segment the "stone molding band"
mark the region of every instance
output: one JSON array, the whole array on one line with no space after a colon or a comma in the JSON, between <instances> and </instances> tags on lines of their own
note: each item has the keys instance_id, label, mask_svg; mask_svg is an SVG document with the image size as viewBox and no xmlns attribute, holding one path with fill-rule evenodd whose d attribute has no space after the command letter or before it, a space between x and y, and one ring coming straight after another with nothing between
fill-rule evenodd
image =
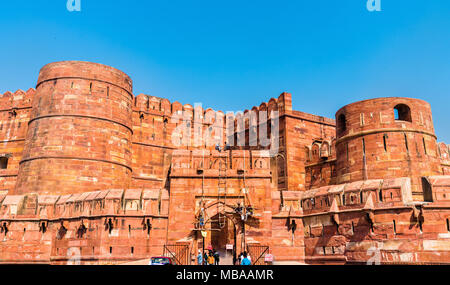
<instances>
[{"instance_id":1,"label":"stone molding band","mask_svg":"<svg viewBox=\"0 0 450 285\"><path fill-rule=\"evenodd\" d=\"M61 117L73 117L78 118L93 119L98 120L105 121L116 124L120 125L126 128L133 134L133 132L132 128L128 126L123 123L106 118L99 117L86 115L68 114L53 114L51 115L46 115L33 118L28 122L29 127L30 125L33 121L34 121L46 118Z\"/></svg>"},{"instance_id":2,"label":"stone molding band","mask_svg":"<svg viewBox=\"0 0 450 285\"><path fill-rule=\"evenodd\" d=\"M38 157L33 157L21 160L19 163L20 164L31 161L36 160L45 159L49 159L76 160L83 160L87 161L100 162L113 164L121 166L126 168L133 172L132 167L129 166L121 163L108 160L97 159L89 158L76 157L56 156L40 156Z\"/></svg>"},{"instance_id":3,"label":"stone molding band","mask_svg":"<svg viewBox=\"0 0 450 285\"><path fill-rule=\"evenodd\" d=\"M174 150L176 150L176 148L174 147L159 145L155 144L151 144L140 142L133 141L132 144L134 144L144 146L160 148Z\"/></svg>"},{"instance_id":4,"label":"stone molding band","mask_svg":"<svg viewBox=\"0 0 450 285\"><path fill-rule=\"evenodd\" d=\"M428 135L436 139L437 139L436 135L435 134L430 132L412 129L411 129L389 128L387 129L379 129L364 131L353 134L347 135L336 140L336 145L344 141L362 136L366 136L367 135L380 133L397 132L407 132L418 133Z\"/></svg>"}]
</instances>

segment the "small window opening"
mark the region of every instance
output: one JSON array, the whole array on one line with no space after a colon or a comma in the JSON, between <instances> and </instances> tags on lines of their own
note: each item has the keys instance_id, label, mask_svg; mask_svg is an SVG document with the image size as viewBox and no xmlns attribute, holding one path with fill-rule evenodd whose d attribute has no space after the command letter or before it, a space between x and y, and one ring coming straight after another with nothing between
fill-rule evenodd
<instances>
[{"instance_id":1,"label":"small window opening","mask_svg":"<svg viewBox=\"0 0 450 285\"><path fill-rule=\"evenodd\" d=\"M409 153L409 147L408 143L407 136L408 135L404 134L405 146L408 153Z\"/></svg>"},{"instance_id":2,"label":"small window opening","mask_svg":"<svg viewBox=\"0 0 450 285\"><path fill-rule=\"evenodd\" d=\"M384 133L383 138L384 151L387 152L387 137L388 137L386 133L385 135Z\"/></svg>"},{"instance_id":3,"label":"small window opening","mask_svg":"<svg viewBox=\"0 0 450 285\"><path fill-rule=\"evenodd\" d=\"M46 222L42 222L40 227L40 231L43 233L45 233L47 229L47 227L45 223Z\"/></svg>"},{"instance_id":4,"label":"small window opening","mask_svg":"<svg viewBox=\"0 0 450 285\"><path fill-rule=\"evenodd\" d=\"M353 220L351 224L352 232L353 234L355 231L354 223Z\"/></svg>"},{"instance_id":5,"label":"small window opening","mask_svg":"<svg viewBox=\"0 0 450 285\"><path fill-rule=\"evenodd\" d=\"M131 247L131 253L133 256L134 252L134 247Z\"/></svg>"},{"instance_id":6,"label":"small window opening","mask_svg":"<svg viewBox=\"0 0 450 285\"><path fill-rule=\"evenodd\" d=\"M447 231L450 232L450 221L447 217L446 221Z\"/></svg>"},{"instance_id":7,"label":"small window opening","mask_svg":"<svg viewBox=\"0 0 450 285\"><path fill-rule=\"evenodd\" d=\"M75 88L74 87L74 82L72 82L71 85L71 89Z\"/></svg>"},{"instance_id":8,"label":"small window opening","mask_svg":"<svg viewBox=\"0 0 450 285\"><path fill-rule=\"evenodd\" d=\"M382 190L379 190L378 194L379 192L379 201L382 202L383 202L383 194Z\"/></svg>"},{"instance_id":9,"label":"small window opening","mask_svg":"<svg viewBox=\"0 0 450 285\"><path fill-rule=\"evenodd\" d=\"M109 98L110 93L110 89L108 85L107 90L107 98Z\"/></svg>"},{"instance_id":10,"label":"small window opening","mask_svg":"<svg viewBox=\"0 0 450 285\"><path fill-rule=\"evenodd\" d=\"M423 177L422 178L422 189L424 198L424 202L433 202L432 188L430 183L429 182L427 178Z\"/></svg>"},{"instance_id":11,"label":"small window opening","mask_svg":"<svg viewBox=\"0 0 450 285\"><path fill-rule=\"evenodd\" d=\"M340 114L338 117L338 132L341 134L346 131L346 116L344 114Z\"/></svg>"},{"instance_id":12,"label":"small window opening","mask_svg":"<svg viewBox=\"0 0 450 285\"><path fill-rule=\"evenodd\" d=\"M411 113L410 109L407 105L403 104L399 104L394 107L394 110L395 120L405 121L412 122Z\"/></svg>"},{"instance_id":13,"label":"small window opening","mask_svg":"<svg viewBox=\"0 0 450 285\"><path fill-rule=\"evenodd\" d=\"M425 155L427 155L427 149L425 139L424 137L422 138L424 150Z\"/></svg>"},{"instance_id":14,"label":"small window opening","mask_svg":"<svg viewBox=\"0 0 450 285\"><path fill-rule=\"evenodd\" d=\"M93 84L91 82L90 85L89 90L91 94L92 92L92 88Z\"/></svg>"},{"instance_id":15,"label":"small window opening","mask_svg":"<svg viewBox=\"0 0 450 285\"><path fill-rule=\"evenodd\" d=\"M0 157L0 169L7 169L8 163L8 157Z\"/></svg>"},{"instance_id":16,"label":"small window opening","mask_svg":"<svg viewBox=\"0 0 450 285\"><path fill-rule=\"evenodd\" d=\"M361 203L365 202L363 200L364 196L363 198L363 193L361 190L360 195L360 203Z\"/></svg>"},{"instance_id":17,"label":"small window opening","mask_svg":"<svg viewBox=\"0 0 450 285\"><path fill-rule=\"evenodd\" d=\"M363 155L365 158L366 154L366 149L365 140L363 137L362 141L363 151Z\"/></svg>"},{"instance_id":18,"label":"small window opening","mask_svg":"<svg viewBox=\"0 0 450 285\"><path fill-rule=\"evenodd\" d=\"M397 234L396 226L396 222L397 221L393 220L393 228L394 234Z\"/></svg>"},{"instance_id":19,"label":"small window opening","mask_svg":"<svg viewBox=\"0 0 450 285\"><path fill-rule=\"evenodd\" d=\"M109 248L109 253L112 254L112 247Z\"/></svg>"}]
</instances>

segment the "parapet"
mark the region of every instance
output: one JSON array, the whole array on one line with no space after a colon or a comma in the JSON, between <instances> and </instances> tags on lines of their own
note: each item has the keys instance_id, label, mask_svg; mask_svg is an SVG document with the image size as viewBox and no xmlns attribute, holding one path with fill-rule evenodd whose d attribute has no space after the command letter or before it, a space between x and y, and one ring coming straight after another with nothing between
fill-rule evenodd
<instances>
[{"instance_id":1,"label":"parapet","mask_svg":"<svg viewBox=\"0 0 450 285\"><path fill-rule=\"evenodd\" d=\"M59 62L55 62L45 65L40 71L36 89L41 83L52 80L74 78L72 79L93 80L109 83L117 86L128 92L132 97L132 81L130 77L123 72L115 68L105 65L96 63L79 61L63 61Z\"/></svg>"},{"instance_id":2,"label":"parapet","mask_svg":"<svg viewBox=\"0 0 450 285\"><path fill-rule=\"evenodd\" d=\"M210 108L205 109L200 106L193 106L189 104L185 104L183 105L177 101L171 103L168 99L142 94L138 94L134 100L134 111L153 113L154 114L163 116L182 115L184 119L194 120L194 115L199 114L204 124L210 125L216 123L215 122L219 116L223 118L227 115L222 110L215 111ZM277 98L279 99L271 98L268 103L264 102L257 106L252 107L250 110L257 114L256 119L259 120L259 111L267 111L267 118L263 119L270 119L271 111L278 111L280 116L281 115L288 111L292 111L292 103L291 94L284 92ZM247 109L242 112L237 112L237 114L232 116L235 120L235 126L238 125L236 121L250 111ZM249 118L246 118L245 126L248 128L248 122Z\"/></svg>"},{"instance_id":3,"label":"parapet","mask_svg":"<svg viewBox=\"0 0 450 285\"><path fill-rule=\"evenodd\" d=\"M0 95L0 110L4 110L17 109L27 108L31 107L32 101L32 99L36 91L35 89L31 88L26 91L26 92L20 89L12 93L8 91Z\"/></svg>"},{"instance_id":4,"label":"parapet","mask_svg":"<svg viewBox=\"0 0 450 285\"><path fill-rule=\"evenodd\" d=\"M338 110L336 114L337 132L338 143L343 140L380 131L411 131L429 134L435 137L432 116L431 107L428 102L418 99L398 97L389 97L385 98L378 98L360 101L345 106Z\"/></svg>"},{"instance_id":5,"label":"parapet","mask_svg":"<svg viewBox=\"0 0 450 285\"><path fill-rule=\"evenodd\" d=\"M0 222L7 220L21 218L25 217L30 220L50 220L97 217L100 216L107 216L126 215L156 217L167 217L168 213L168 203L169 195L166 189L112 189L108 190L62 195L37 195L37 202L30 213L27 208L26 202L31 194L23 195L0 195Z\"/></svg>"},{"instance_id":6,"label":"parapet","mask_svg":"<svg viewBox=\"0 0 450 285\"><path fill-rule=\"evenodd\" d=\"M300 198L302 210L305 215L315 214L323 212L334 212L343 210L362 209L373 210L377 208L381 208L410 205L413 201L412 199L411 184L410 178L406 177L391 179L377 179L362 181L358 181L345 184L321 187L316 189L305 191Z\"/></svg>"}]
</instances>

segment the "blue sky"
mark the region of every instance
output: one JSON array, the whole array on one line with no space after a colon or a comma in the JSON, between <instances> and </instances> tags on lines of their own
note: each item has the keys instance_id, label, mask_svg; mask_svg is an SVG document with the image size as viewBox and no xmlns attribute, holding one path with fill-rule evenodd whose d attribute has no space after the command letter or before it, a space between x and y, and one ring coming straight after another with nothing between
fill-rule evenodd
<instances>
[{"instance_id":1,"label":"blue sky","mask_svg":"<svg viewBox=\"0 0 450 285\"><path fill-rule=\"evenodd\" d=\"M67 12L65 0L28 0L24 1L2 1L0 8L0 63L0 92L28 89L35 86L39 69L49 62L64 60L82 60L102 63L121 69L133 78L135 94L143 93L191 104L201 102L203 106L225 111L245 110L277 96L284 91L292 93L294 109L333 118L336 111L345 104L374 97L397 96L420 98L431 102L436 132L440 140L450 143L449 109L450 101L450 0L381 0L382 12L369 12L366 8L366 0L226 0L146 0L81 0L82 12Z\"/></svg>"}]
</instances>

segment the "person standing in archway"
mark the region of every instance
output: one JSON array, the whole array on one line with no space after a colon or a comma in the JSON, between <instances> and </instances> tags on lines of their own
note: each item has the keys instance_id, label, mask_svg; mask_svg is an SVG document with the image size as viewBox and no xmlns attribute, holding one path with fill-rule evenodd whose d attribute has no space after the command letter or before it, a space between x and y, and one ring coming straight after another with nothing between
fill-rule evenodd
<instances>
[{"instance_id":1,"label":"person standing in archway","mask_svg":"<svg viewBox=\"0 0 450 285\"><path fill-rule=\"evenodd\" d=\"M214 259L215 263L213 264L218 265L219 265L220 260L220 256L218 251L215 251L214 254Z\"/></svg>"}]
</instances>

